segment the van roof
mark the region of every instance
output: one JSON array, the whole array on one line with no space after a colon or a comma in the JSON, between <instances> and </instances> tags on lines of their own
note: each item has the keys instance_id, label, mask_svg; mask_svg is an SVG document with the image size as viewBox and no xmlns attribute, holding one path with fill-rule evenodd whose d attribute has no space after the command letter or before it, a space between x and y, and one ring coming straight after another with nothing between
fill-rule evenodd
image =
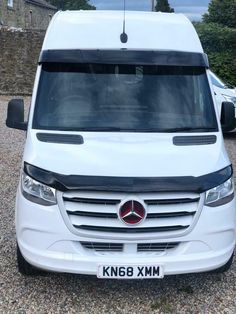
<instances>
[{"instance_id":1,"label":"van roof","mask_svg":"<svg viewBox=\"0 0 236 314\"><path fill-rule=\"evenodd\" d=\"M126 32L128 36L128 43L121 43L120 36L123 31L123 23L124 11L80 11L61 11L55 14L49 26L43 45L43 50L70 49L120 49L125 48L139 50L166 50L203 53L203 50L199 38L191 22L182 14L152 12L126 11Z\"/></svg>"}]
</instances>

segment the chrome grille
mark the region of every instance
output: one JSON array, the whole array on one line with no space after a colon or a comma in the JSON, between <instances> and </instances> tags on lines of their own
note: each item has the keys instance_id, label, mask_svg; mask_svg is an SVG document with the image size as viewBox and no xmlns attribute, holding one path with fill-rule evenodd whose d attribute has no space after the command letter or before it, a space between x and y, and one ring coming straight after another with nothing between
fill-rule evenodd
<instances>
[{"instance_id":1,"label":"chrome grille","mask_svg":"<svg viewBox=\"0 0 236 314\"><path fill-rule=\"evenodd\" d=\"M186 230L192 225L198 211L200 200L200 195L196 193L138 193L130 195L126 193L112 192L86 191L69 191L61 194L61 203L66 216L67 221L75 232L86 232L86 235L90 234L94 237L97 235L110 233L112 238L113 234L128 235L156 233L164 234L166 233L175 235ZM119 205L122 201L134 198L146 203L147 217L141 224L134 226L125 225L118 216Z\"/></svg>"}]
</instances>

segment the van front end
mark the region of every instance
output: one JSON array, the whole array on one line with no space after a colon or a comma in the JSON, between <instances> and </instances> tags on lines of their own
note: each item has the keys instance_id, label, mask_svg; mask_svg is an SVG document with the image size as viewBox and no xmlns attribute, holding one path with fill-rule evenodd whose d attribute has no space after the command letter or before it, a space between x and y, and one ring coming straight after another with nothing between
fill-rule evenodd
<instances>
[{"instance_id":1,"label":"van front end","mask_svg":"<svg viewBox=\"0 0 236 314\"><path fill-rule=\"evenodd\" d=\"M14 100L9 103L7 123L9 127L26 130L27 134L16 204L16 217L17 251L19 271L23 274L36 274L40 270L95 275L99 278L127 278L131 279L162 278L166 275L212 271L225 272L232 263L236 240L236 206L232 165L225 149L222 131L230 131L235 128L235 108L231 102L223 102L219 114L209 74L209 64L193 25L183 15L141 12L126 12L126 33L121 34L124 16L122 12L66 12L57 13L50 24L40 55L28 121L24 122L23 101Z\"/></svg>"},{"instance_id":2,"label":"van front end","mask_svg":"<svg viewBox=\"0 0 236 314\"><path fill-rule=\"evenodd\" d=\"M106 278L158 278L168 275L210 271L221 267L227 264L234 252L236 235L236 204L233 195L233 184L231 178L217 187L204 192L188 192L188 185L186 191L172 192L120 192L104 191L91 186L90 190L76 189L69 189L63 192L54 190L23 173L22 178L17 194L16 213L17 239L20 251L28 263L40 269L62 272L95 275ZM169 186L164 179L163 188ZM222 177L230 169L221 172ZM114 182L117 189L123 187ZM225 194L224 198L219 198L221 193ZM110 183L112 188L112 178L108 178ZM31 171L38 172L32 167Z\"/></svg>"},{"instance_id":3,"label":"van front end","mask_svg":"<svg viewBox=\"0 0 236 314\"><path fill-rule=\"evenodd\" d=\"M173 134L154 134L82 133L84 142L82 146L59 143L49 143L45 138L47 133L41 138L37 130L32 130L27 140L31 148L32 156L40 155L33 153L36 148L46 153L48 158L25 161L17 194L16 213L16 221L17 239L20 252L27 262L37 268L50 271L96 275L101 278L161 278L166 275L200 272L222 269L231 264L235 246L236 232L236 208L232 168L230 164L222 166L228 157L221 154L223 142L221 134L214 135L214 143L207 145L185 146L173 144ZM94 168L97 164L97 171L90 169L96 175L70 175L77 163L83 169L93 168L91 162L98 145L103 158L94 160ZM205 172L210 166L218 164L219 170L200 176L197 171ZM67 174L61 174L52 170L60 166L67 170ZM50 170L33 165L33 163L42 164L45 159ZM155 157L144 164L141 159L147 159L151 149ZM171 151L171 156L178 156L178 160L169 161L168 156ZM191 176L186 173L186 168L190 171L193 166L195 175ZM155 167L160 176L150 176ZM101 176L103 169L110 172L109 176ZM135 172L140 174L147 173L147 177L142 176L134 177ZM154 148L157 142L161 143L164 148ZM122 162L122 155L126 155L126 166ZM219 165L219 153L223 159ZM109 149L111 158L106 159ZM88 148L91 154L85 157ZM134 157L136 150L142 151ZM58 134L61 141L66 140ZM129 149L132 141L132 153ZM59 154L60 150L68 154ZM125 172L133 174L128 177ZM119 172L124 176L116 176Z\"/></svg>"}]
</instances>

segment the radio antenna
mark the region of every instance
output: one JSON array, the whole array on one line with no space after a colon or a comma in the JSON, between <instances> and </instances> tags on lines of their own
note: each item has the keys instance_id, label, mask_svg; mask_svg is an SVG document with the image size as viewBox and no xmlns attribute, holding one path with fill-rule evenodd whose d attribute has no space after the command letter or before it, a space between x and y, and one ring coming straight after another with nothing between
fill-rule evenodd
<instances>
[{"instance_id":1,"label":"radio antenna","mask_svg":"<svg viewBox=\"0 0 236 314\"><path fill-rule=\"evenodd\" d=\"M123 14L123 32L120 36L120 39L122 43L127 43L128 39L128 35L126 33L126 0L122 0L124 1Z\"/></svg>"}]
</instances>

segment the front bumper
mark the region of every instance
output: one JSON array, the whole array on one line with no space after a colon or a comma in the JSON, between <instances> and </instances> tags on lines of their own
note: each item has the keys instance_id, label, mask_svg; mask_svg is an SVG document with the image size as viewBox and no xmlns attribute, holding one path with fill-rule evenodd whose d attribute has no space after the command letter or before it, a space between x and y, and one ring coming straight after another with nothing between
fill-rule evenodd
<instances>
[{"instance_id":1,"label":"front bumper","mask_svg":"<svg viewBox=\"0 0 236 314\"><path fill-rule=\"evenodd\" d=\"M226 205L214 208L204 206L200 216L193 230L189 233L183 236L174 237L167 240L173 242L181 242L175 249L163 252L138 252L135 250L137 243L146 243L148 239L135 241L128 238L123 240L124 246L124 252L97 252L84 248L79 241L91 241L91 239L73 234L67 227L63 219L60 211L57 205L46 207L30 202L23 197L19 190L17 194L16 211L16 224L17 240L22 254L29 263L39 268L51 271L82 274L96 275L98 265L116 265L117 263L127 265L137 264L142 265L162 265L164 270L164 275L178 274L200 272L212 270L222 266L229 260L235 248L236 236L236 203L235 199ZM167 242L163 237L159 239L157 234L156 239L150 238L150 243L157 243ZM107 241L114 242L121 242L117 240L109 240L109 236ZM105 241L97 237L96 242Z\"/></svg>"}]
</instances>

